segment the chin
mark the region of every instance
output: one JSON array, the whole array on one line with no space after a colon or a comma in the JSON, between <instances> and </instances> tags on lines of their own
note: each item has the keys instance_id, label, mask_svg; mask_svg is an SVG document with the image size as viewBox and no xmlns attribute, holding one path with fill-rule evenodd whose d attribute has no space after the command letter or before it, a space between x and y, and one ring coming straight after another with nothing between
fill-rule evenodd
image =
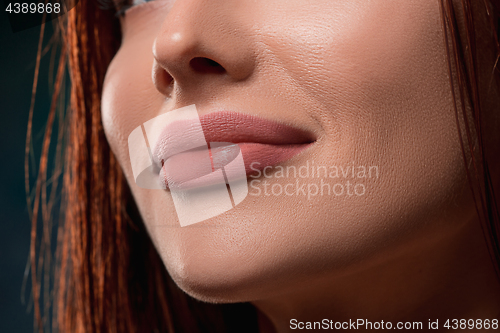
<instances>
[{"instance_id":1,"label":"chin","mask_svg":"<svg viewBox=\"0 0 500 333\"><path fill-rule=\"evenodd\" d=\"M170 259L163 259L167 264L168 271L177 286L192 297L204 302L213 303L228 303L247 302L259 298L259 287L269 284L267 274L263 271L252 265L241 265L242 258L225 258L215 257L209 258L205 256L200 258L185 258L172 263Z\"/></svg>"}]
</instances>

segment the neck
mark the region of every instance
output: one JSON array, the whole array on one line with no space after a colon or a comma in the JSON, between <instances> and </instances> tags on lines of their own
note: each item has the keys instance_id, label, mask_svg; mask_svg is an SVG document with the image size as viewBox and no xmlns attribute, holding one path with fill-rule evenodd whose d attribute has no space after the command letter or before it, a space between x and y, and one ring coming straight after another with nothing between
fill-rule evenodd
<instances>
[{"instance_id":1,"label":"neck","mask_svg":"<svg viewBox=\"0 0 500 333\"><path fill-rule=\"evenodd\" d=\"M335 327L335 322L360 323L358 329L367 330L374 329L383 321L385 325L391 321L393 328L400 322L415 325L421 324L424 331L429 329L429 323L438 320L439 329L434 331L447 331L443 326L447 319L498 319L500 312L500 286L487 250L479 222L472 221L453 234L445 235L434 240L421 241L418 245L408 246L395 257L387 255L375 264L371 261L343 274L335 273L305 282L293 290L273 298L252 302L265 315L260 318L261 332L287 332L294 328L305 327L309 321L314 329L314 322Z\"/></svg>"}]
</instances>

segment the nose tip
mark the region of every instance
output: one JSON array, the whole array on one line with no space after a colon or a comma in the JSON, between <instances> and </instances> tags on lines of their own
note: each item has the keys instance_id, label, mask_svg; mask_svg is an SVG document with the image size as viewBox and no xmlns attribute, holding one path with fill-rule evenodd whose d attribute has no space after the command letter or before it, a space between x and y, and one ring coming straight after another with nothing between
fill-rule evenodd
<instances>
[{"instance_id":1,"label":"nose tip","mask_svg":"<svg viewBox=\"0 0 500 333\"><path fill-rule=\"evenodd\" d=\"M209 80L212 85L216 82L234 82L244 80L250 76L254 70L255 58L250 37L239 28L238 23L233 19L221 20L220 15L211 14L207 15L206 11L199 8L195 10L184 7L182 2L178 7L174 6L166 17L153 45L154 64L153 69L153 80L158 90L163 94L170 94L174 84L183 87L198 85ZM198 6L203 6L201 2L197 2ZM205 14L197 18L198 13Z\"/></svg>"},{"instance_id":2,"label":"nose tip","mask_svg":"<svg viewBox=\"0 0 500 333\"><path fill-rule=\"evenodd\" d=\"M198 49L197 45L193 42L189 43L188 38L183 38L180 33L174 33L169 40L161 41L157 38L153 47L153 54L158 64L174 78L177 80L181 79L184 74L183 71L193 71L199 73L212 73L219 74L227 72L224 66L208 55L204 56L202 51ZM168 45L160 45L165 42Z\"/></svg>"}]
</instances>

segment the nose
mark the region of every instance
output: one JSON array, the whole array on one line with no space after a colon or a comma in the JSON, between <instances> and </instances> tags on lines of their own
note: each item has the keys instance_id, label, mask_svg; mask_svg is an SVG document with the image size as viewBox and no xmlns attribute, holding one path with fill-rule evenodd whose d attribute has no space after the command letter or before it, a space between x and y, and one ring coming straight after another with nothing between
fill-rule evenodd
<instances>
[{"instance_id":1,"label":"nose","mask_svg":"<svg viewBox=\"0 0 500 333\"><path fill-rule=\"evenodd\" d=\"M217 83L224 84L241 81L250 77L254 70L255 64L255 54L252 45L250 32L237 20L243 16L231 10L230 1L183 0L175 2L165 19L153 45L154 62L153 67L153 81L158 91L165 95L170 95L174 86L185 91L200 85L207 85L213 88L217 86Z\"/></svg>"}]
</instances>

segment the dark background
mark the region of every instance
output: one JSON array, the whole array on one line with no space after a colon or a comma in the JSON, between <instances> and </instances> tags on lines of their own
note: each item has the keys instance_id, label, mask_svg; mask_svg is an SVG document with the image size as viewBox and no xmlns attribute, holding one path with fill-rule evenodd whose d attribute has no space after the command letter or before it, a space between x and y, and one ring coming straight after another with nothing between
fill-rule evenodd
<instances>
[{"instance_id":1,"label":"dark background","mask_svg":"<svg viewBox=\"0 0 500 333\"><path fill-rule=\"evenodd\" d=\"M2 6L0 16L0 94L1 98L0 139L1 152L0 177L0 333L33 332L33 312L31 300L31 282L29 274L23 304L22 297L22 288L26 265L28 261L30 242L30 222L27 208L24 181L24 155L28 118L40 26L15 33L12 32L4 6L4 2L0 2ZM43 128L49 108L48 65L50 56L50 52L43 58L39 80L39 87L36 95L34 143L35 151L43 137ZM48 23L45 41L51 32Z\"/></svg>"}]
</instances>

